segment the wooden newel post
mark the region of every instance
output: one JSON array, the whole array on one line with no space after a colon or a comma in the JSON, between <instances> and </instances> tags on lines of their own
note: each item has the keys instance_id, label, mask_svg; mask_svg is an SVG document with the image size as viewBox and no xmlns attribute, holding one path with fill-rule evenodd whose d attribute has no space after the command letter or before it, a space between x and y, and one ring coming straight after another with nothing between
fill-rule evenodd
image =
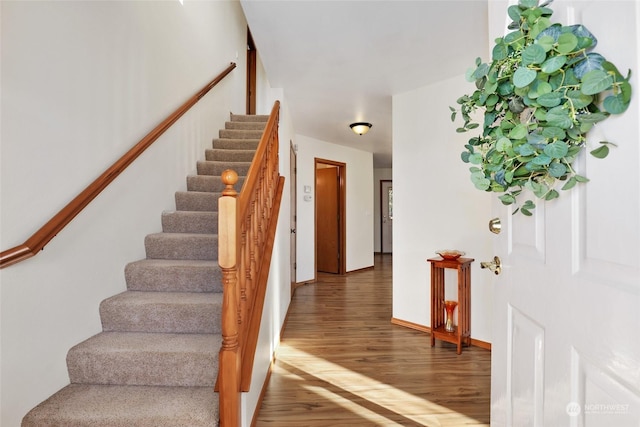
<instances>
[{"instance_id":1,"label":"wooden newel post","mask_svg":"<svg viewBox=\"0 0 640 427\"><path fill-rule=\"evenodd\" d=\"M237 193L233 187L238 182L238 174L232 170L226 170L221 175L225 188L219 201L218 260L222 272L223 294L222 317L222 343L219 360L219 378L220 418L223 423L223 427L236 427L240 425L240 363L239 340L237 286Z\"/></svg>"}]
</instances>

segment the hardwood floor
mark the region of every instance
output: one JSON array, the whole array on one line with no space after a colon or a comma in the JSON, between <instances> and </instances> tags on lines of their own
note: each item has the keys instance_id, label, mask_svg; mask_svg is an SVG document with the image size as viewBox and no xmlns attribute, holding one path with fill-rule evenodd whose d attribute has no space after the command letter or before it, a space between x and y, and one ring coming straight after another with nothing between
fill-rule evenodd
<instances>
[{"instance_id":1,"label":"hardwood floor","mask_svg":"<svg viewBox=\"0 0 640 427\"><path fill-rule=\"evenodd\" d=\"M255 426L301 427L308 426L489 426L490 390L490 351L474 347L467 348L458 356L454 345L437 341L435 347L430 347L429 334L391 324L391 255L376 255L374 269L342 275L319 274L317 283L301 286L295 292L277 357L262 404L255 421Z\"/></svg>"}]
</instances>

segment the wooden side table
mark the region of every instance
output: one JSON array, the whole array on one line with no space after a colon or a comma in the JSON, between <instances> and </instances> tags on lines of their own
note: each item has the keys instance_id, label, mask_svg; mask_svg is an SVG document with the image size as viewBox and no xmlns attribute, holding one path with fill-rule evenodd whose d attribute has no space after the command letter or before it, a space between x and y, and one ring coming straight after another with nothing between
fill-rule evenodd
<instances>
[{"instance_id":1,"label":"wooden side table","mask_svg":"<svg viewBox=\"0 0 640 427\"><path fill-rule=\"evenodd\" d=\"M446 260L440 257L428 259L431 264L431 346L435 346L435 339L439 339L445 341L457 344L457 354L461 354L462 348L462 342L468 346L471 344L470 325L470 298L471 276L471 263L475 260L471 258L459 258L455 260ZM457 299L458 297L457 314L457 326L454 332L446 332L445 327L444 300L445 300L444 283L445 270L446 268L457 269L458 284Z\"/></svg>"}]
</instances>

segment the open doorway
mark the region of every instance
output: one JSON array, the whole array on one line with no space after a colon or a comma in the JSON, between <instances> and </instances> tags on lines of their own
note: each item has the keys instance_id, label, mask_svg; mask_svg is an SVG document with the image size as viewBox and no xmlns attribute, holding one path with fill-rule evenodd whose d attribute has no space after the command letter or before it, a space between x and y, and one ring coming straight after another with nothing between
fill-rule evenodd
<instances>
[{"instance_id":1,"label":"open doorway","mask_svg":"<svg viewBox=\"0 0 640 427\"><path fill-rule=\"evenodd\" d=\"M247 77L246 84L246 114L251 115L256 114L256 84L257 62L257 53L253 39L250 31L247 27L247 54L246 77Z\"/></svg>"},{"instance_id":2,"label":"open doorway","mask_svg":"<svg viewBox=\"0 0 640 427\"><path fill-rule=\"evenodd\" d=\"M316 248L315 252L316 272L323 272L337 274L345 274L346 270L345 244L346 226L345 216L346 186L346 164L338 162L315 158L315 224Z\"/></svg>"},{"instance_id":3,"label":"open doorway","mask_svg":"<svg viewBox=\"0 0 640 427\"><path fill-rule=\"evenodd\" d=\"M291 297L293 297L296 285L297 267L297 237L296 233L297 227L297 159L296 148L291 140L290 142L290 176L289 180L290 190L290 260L291 290Z\"/></svg>"},{"instance_id":4,"label":"open doorway","mask_svg":"<svg viewBox=\"0 0 640 427\"><path fill-rule=\"evenodd\" d=\"M393 210L393 189L391 180L380 180L380 226L381 224L380 233L380 249L382 254L388 254L392 253L392 242Z\"/></svg>"}]
</instances>

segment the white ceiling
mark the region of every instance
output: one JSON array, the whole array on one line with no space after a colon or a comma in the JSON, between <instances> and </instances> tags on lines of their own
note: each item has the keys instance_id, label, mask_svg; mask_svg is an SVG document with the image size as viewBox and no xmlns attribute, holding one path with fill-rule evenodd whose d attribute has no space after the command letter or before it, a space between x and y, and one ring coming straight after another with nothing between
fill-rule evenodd
<instances>
[{"instance_id":1,"label":"white ceiling","mask_svg":"<svg viewBox=\"0 0 640 427\"><path fill-rule=\"evenodd\" d=\"M269 0L240 0L257 49L272 86L283 88L296 133L324 141L373 152L375 168L391 168L392 120L392 95L425 86L465 72L479 55L486 60L488 49L487 22L487 0L342 1L320 0L273 1ZM353 133L347 125L356 121L372 122L373 126L367 135L360 136Z\"/></svg>"}]
</instances>

